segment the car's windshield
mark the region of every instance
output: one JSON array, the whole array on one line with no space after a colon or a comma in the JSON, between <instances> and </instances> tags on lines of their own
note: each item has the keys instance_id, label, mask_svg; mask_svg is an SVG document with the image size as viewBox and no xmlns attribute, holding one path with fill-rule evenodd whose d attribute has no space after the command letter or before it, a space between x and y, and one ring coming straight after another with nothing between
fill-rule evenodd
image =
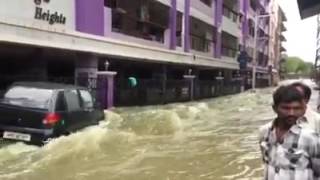
<instances>
[{"instance_id":1,"label":"car's windshield","mask_svg":"<svg viewBox=\"0 0 320 180\"><path fill-rule=\"evenodd\" d=\"M53 91L48 89L42 89L30 87L19 86L15 86L11 88L6 92L2 101L2 103L5 103L18 106L30 108L48 109L49 107L51 96L52 98Z\"/></svg>"}]
</instances>

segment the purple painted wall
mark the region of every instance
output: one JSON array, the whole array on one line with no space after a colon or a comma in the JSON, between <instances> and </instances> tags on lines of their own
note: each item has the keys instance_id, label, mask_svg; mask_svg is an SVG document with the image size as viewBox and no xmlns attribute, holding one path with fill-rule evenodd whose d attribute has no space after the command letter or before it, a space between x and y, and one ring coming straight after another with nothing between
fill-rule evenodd
<instances>
[{"instance_id":1,"label":"purple painted wall","mask_svg":"<svg viewBox=\"0 0 320 180\"><path fill-rule=\"evenodd\" d=\"M82 32L96 35L100 35L103 36L104 34L104 0L76 0L76 30Z\"/></svg>"},{"instance_id":2,"label":"purple painted wall","mask_svg":"<svg viewBox=\"0 0 320 180\"><path fill-rule=\"evenodd\" d=\"M112 75L113 76L108 76L107 81L107 106L108 109L113 107L114 105L114 76Z\"/></svg>"},{"instance_id":3,"label":"purple painted wall","mask_svg":"<svg viewBox=\"0 0 320 180\"><path fill-rule=\"evenodd\" d=\"M112 74L108 75L98 75L97 88L97 99L101 104L104 109L108 109L113 107L114 105L114 75L110 75Z\"/></svg>"},{"instance_id":4,"label":"purple painted wall","mask_svg":"<svg viewBox=\"0 0 320 180\"><path fill-rule=\"evenodd\" d=\"M222 18L223 0L215 0L215 17L214 22L216 29L217 27L216 39L214 55L215 58L221 58L222 39Z\"/></svg>"},{"instance_id":5,"label":"purple painted wall","mask_svg":"<svg viewBox=\"0 0 320 180\"><path fill-rule=\"evenodd\" d=\"M185 0L185 11L184 16L185 14L184 23L185 27L184 28L184 50L185 52L189 52L190 50L190 0Z\"/></svg>"},{"instance_id":6,"label":"purple painted wall","mask_svg":"<svg viewBox=\"0 0 320 180\"><path fill-rule=\"evenodd\" d=\"M169 22L171 23L169 24L170 30L170 49L175 50L176 48L176 30L177 26L176 28L177 20L177 1L175 0L171 0L170 17L168 18L170 18Z\"/></svg>"}]
</instances>

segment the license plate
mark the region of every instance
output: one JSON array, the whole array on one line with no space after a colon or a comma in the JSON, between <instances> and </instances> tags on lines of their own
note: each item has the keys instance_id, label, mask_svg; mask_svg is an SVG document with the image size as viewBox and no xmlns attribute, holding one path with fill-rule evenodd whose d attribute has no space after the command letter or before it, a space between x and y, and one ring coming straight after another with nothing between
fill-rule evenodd
<instances>
[{"instance_id":1,"label":"license plate","mask_svg":"<svg viewBox=\"0 0 320 180\"><path fill-rule=\"evenodd\" d=\"M3 138L6 139L19 140L26 141L30 141L31 139L31 135L27 134L13 132L5 131L3 135Z\"/></svg>"}]
</instances>

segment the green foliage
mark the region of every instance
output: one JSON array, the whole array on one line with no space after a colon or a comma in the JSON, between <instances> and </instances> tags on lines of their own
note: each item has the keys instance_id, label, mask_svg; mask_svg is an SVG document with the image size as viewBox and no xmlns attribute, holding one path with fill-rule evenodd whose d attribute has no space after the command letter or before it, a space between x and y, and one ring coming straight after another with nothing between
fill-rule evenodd
<instances>
[{"instance_id":1,"label":"green foliage","mask_svg":"<svg viewBox=\"0 0 320 180\"><path fill-rule=\"evenodd\" d=\"M304 62L301 58L297 57L288 57L286 60L285 65L285 69L286 73L291 74L310 74L312 72L313 68L313 64L311 63Z\"/></svg>"}]
</instances>

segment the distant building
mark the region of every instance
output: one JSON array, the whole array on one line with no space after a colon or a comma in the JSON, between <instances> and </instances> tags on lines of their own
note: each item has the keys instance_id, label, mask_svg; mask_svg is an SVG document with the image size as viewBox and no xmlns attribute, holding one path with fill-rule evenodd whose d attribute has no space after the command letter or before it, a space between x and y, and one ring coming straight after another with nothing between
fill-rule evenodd
<instances>
[{"instance_id":1,"label":"distant building","mask_svg":"<svg viewBox=\"0 0 320 180\"><path fill-rule=\"evenodd\" d=\"M271 69L272 73L272 79L274 84L277 84L281 77L281 68L280 66L282 58L282 54L285 53L286 50L281 42L285 42L286 40L285 36L283 34L286 30L286 28L284 24L287 20L285 14L282 9L279 5L279 0L271 0L270 3L270 8L269 12L272 12L273 14L270 18L270 24L269 31L270 29L269 50L269 65Z\"/></svg>"}]
</instances>

